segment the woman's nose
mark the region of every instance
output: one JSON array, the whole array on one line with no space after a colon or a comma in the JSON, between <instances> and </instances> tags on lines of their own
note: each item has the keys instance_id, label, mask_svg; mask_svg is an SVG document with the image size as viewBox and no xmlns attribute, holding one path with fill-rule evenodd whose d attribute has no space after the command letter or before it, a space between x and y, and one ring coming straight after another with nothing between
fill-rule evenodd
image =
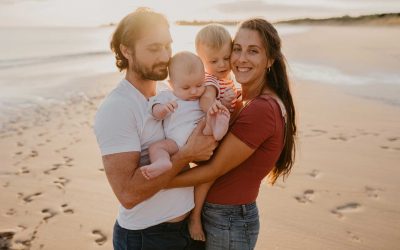
<instances>
[{"instance_id":1,"label":"woman's nose","mask_svg":"<svg viewBox=\"0 0 400 250\"><path fill-rule=\"evenodd\" d=\"M247 60L246 53L243 51L241 51L238 59L240 61L238 62L243 62Z\"/></svg>"}]
</instances>

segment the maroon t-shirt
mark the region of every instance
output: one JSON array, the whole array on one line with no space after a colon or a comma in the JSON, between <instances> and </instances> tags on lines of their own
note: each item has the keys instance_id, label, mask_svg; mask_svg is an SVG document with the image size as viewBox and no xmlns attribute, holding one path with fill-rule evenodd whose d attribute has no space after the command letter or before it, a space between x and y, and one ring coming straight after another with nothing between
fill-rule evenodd
<instances>
[{"instance_id":1,"label":"maroon t-shirt","mask_svg":"<svg viewBox=\"0 0 400 250\"><path fill-rule=\"evenodd\" d=\"M206 199L207 202L218 204L247 204L255 201L258 194L261 181L273 168L280 155L283 148L284 132L284 128L285 122L280 108L276 100L269 96L258 97L251 102L243 109L229 131L255 151L251 156L234 169L217 179L210 190Z\"/></svg>"}]
</instances>

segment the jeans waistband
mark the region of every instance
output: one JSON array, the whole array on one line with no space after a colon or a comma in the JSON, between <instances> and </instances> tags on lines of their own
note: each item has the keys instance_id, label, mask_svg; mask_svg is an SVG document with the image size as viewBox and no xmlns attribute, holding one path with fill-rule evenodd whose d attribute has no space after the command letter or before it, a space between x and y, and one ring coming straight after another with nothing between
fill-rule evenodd
<instances>
[{"instance_id":1,"label":"jeans waistband","mask_svg":"<svg viewBox=\"0 0 400 250\"><path fill-rule=\"evenodd\" d=\"M166 222L155 225L144 229L133 230L122 228L119 224L117 220L116 222L117 226L125 230L135 232L148 231L161 231L176 230L184 228L187 225L188 221L188 217L183 220L178 222Z\"/></svg>"},{"instance_id":2,"label":"jeans waistband","mask_svg":"<svg viewBox=\"0 0 400 250\"><path fill-rule=\"evenodd\" d=\"M212 209L217 209L222 211L224 210L229 211L235 213L242 214L243 216L247 214L248 211L256 208L257 207L256 202L254 202L247 204L236 205L226 204L217 204L206 202L205 201L204 207Z\"/></svg>"}]
</instances>

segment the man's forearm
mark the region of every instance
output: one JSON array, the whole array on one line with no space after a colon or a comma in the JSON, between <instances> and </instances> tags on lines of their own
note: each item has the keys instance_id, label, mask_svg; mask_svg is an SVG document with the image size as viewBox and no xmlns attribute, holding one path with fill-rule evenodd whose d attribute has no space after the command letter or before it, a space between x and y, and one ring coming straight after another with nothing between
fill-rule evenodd
<instances>
[{"instance_id":1,"label":"man's forearm","mask_svg":"<svg viewBox=\"0 0 400 250\"><path fill-rule=\"evenodd\" d=\"M130 180L130 189L129 193L132 194L132 200L128 208L133 207L145 200L149 198L159 191L167 186L171 179L177 175L181 171L183 167L187 166L191 160L183 149L171 157L172 167L171 169L154 179L148 180L143 176L139 168L138 167Z\"/></svg>"}]
</instances>

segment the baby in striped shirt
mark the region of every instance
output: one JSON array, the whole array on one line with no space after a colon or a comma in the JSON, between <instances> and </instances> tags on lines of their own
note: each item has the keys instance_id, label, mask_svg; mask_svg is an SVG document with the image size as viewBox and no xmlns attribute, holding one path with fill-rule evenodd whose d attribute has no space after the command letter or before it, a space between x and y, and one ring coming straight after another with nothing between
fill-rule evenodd
<instances>
[{"instance_id":1,"label":"baby in striped shirt","mask_svg":"<svg viewBox=\"0 0 400 250\"><path fill-rule=\"evenodd\" d=\"M200 108L206 113L211 108L215 107L215 102L221 102L231 113L235 111L235 107L237 102L240 97L240 91L237 90L231 77L230 57L232 46L232 39L230 34L222 25L216 24L209 24L200 30L196 36L195 44L197 54L203 62L205 69L205 83L206 89L200 98ZM202 196L197 194L204 192L195 186L195 207L192 211L189 222L189 229L191 237L195 240L201 241L205 241L205 236L201 222L201 211L204 201L200 200ZM226 114L218 114L216 115L212 116L208 115L206 121L209 128L217 131L225 131L224 136L229 126L229 119ZM203 134L211 134L204 131Z\"/></svg>"},{"instance_id":2,"label":"baby in striped shirt","mask_svg":"<svg viewBox=\"0 0 400 250\"><path fill-rule=\"evenodd\" d=\"M222 25L216 24L208 24L197 33L195 43L197 55L201 58L205 68L205 83L206 89L200 100L200 106L206 114L215 102L221 102L230 112L234 111L237 99L238 92L231 77L230 57L232 46L232 39L230 33ZM217 131L226 131L229 126L229 119L226 119L226 116L217 116L213 119L207 119L211 123L209 127Z\"/></svg>"}]
</instances>

